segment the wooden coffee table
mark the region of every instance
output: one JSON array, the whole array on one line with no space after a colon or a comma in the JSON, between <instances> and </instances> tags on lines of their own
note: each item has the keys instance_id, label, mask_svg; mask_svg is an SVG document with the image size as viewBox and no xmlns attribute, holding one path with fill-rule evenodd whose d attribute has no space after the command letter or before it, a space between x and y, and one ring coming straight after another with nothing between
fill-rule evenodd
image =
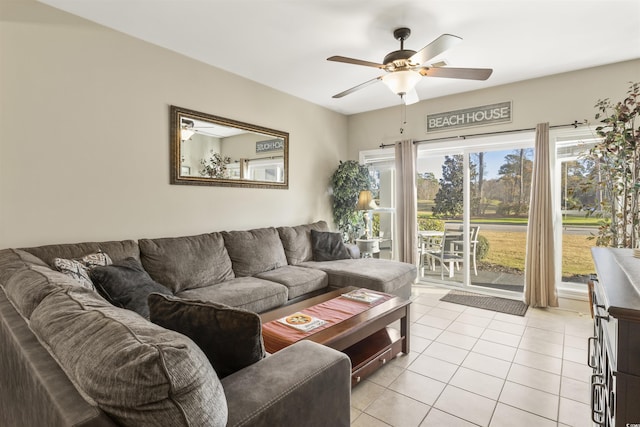
<instances>
[{"instance_id":1,"label":"wooden coffee table","mask_svg":"<svg viewBox=\"0 0 640 427\"><path fill-rule=\"evenodd\" d=\"M350 357L352 365L352 386L356 384L385 364L401 352L408 354L409 348L410 301L399 297L394 297L386 301L350 318L302 338L319 343L343 352ZM350 287L333 291L290 305L260 315L263 324L287 316L315 305L325 302L357 288ZM400 320L400 332L388 326L396 320ZM266 343L269 337L265 337Z\"/></svg>"}]
</instances>

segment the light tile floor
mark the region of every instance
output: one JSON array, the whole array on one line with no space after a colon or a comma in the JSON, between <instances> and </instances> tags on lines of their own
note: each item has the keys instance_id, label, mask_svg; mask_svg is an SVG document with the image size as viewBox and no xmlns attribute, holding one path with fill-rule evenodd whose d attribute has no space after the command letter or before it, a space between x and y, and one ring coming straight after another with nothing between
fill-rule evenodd
<instances>
[{"instance_id":1,"label":"light tile floor","mask_svg":"<svg viewBox=\"0 0 640 427\"><path fill-rule=\"evenodd\" d=\"M411 354L397 357L362 383L353 388L351 407L352 426L365 427L387 426L404 427L508 426L529 427L591 426L589 380L591 370L587 365L587 338L592 335L592 321L585 301L585 313L556 309L529 309L524 317L510 315L438 301L449 289L421 286L415 288L411 312Z\"/></svg>"}]
</instances>

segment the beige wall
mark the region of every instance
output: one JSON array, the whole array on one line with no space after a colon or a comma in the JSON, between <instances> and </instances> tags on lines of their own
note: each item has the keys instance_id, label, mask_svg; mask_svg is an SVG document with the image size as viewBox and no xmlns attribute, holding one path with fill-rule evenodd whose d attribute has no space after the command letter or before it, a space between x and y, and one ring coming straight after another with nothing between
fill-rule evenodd
<instances>
[{"instance_id":1,"label":"beige wall","mask_svg":"<svg viewBox=\"0 0 640 427\"><path fill-rule=\"evenodd\" d=\"M537 123L548 122L552 125L559 125L587 119L593 123L596 111L593 107L598 99L610 97L614 102L623 99L631 81L638 81L640 77L640 59L631 61L515 83L492 88L424 101L407 107L406 115L407 119L403 134L399 133L401 113L400 106L349 116L349 158L358 160L359 151L377 149L381 143L388 144L403 139L423 140L436 138L515 129L534 128ZM429 114L491 104L504 101L512 101L513 120L510 124L472 127L446 132L434 132L426 133L426 115ZM429 86L429 81L424 81L418 84Z\"/></svg>"},{"instance_id":2,"label":"beige wall","mask_svg":"<svg viewBox=\"0 0 640 427\"><path fill-rule=\"evenodd\" d=\"M28 0L8 1L0 5L0 242L0 248L77 241L185 235L220 230L298 224L319 219L331 220L330 200L327 189L329 178L341 160L347 157L347 117L223 71ZM171 104L291 133L289 190L255 189L169 185L169 108Z\"/></svg>"}]
</instances>

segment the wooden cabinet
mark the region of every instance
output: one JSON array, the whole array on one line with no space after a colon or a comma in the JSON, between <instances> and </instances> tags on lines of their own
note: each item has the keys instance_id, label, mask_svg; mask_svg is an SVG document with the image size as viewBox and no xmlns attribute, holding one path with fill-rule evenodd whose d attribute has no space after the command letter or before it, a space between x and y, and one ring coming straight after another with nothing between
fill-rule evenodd
<instances>
[{"instance_id":1,"label":"wooden cabinet","mask_svg":"<svg viewBox=\"0 0 640 427\"><path fill-rule=\"evenodd\" d=\"M598 276L589 283L594 321L594 336L589 338L588 347L589 351L588 362L593 371L591 378L591 400L592 420L597 425L609 427L640 425L640 259L634 258L632 249L593 248L592 252Z\"/></svg>"}]
</instances>

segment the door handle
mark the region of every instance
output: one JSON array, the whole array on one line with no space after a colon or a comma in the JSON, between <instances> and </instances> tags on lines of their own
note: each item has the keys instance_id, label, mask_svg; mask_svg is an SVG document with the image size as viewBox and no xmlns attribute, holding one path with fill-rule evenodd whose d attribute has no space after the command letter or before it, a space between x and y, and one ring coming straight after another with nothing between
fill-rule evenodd
<instances>
[{"instance_id":1,"label":"door handle","mask_svg":"<svg viewBox=\"0 0 640 427\"><path fill-rule=\"evenodd\" d=\"M597 337L593 336L595 337L589 337L588 339L588 343L587 362L588 366L595 370L596 370L598 366L597 366L595 361L596 357L595 353L593 353L592 348L592 342L594 342L594 346L593 349L598 348L596 347L597 343Z\"/></svg>"}]
</instances>

